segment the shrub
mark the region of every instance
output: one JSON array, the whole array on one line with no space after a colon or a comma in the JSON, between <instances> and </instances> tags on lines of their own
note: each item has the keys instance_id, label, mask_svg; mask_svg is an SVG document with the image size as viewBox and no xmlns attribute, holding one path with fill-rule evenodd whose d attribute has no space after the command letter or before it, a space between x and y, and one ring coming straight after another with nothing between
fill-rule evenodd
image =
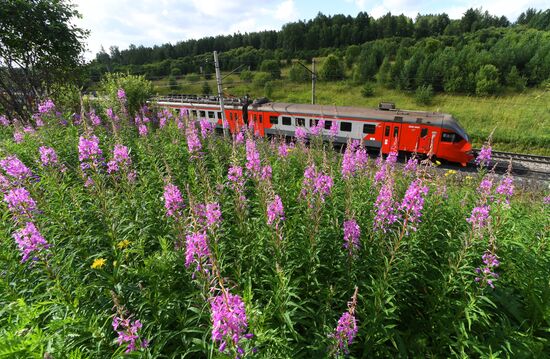
<instances>
[{"instance_id":1,"label":"shrub","mask_svg":"<svg viewBox=\"0 0 550 359\"><path fill-rule=\"evenodd\" d=\"M511 87L515 89L517 91L523 91L525 88L527 83L527 79L520 74L516 66L513 66L508 74L506 78L506 84Z\"/></svg>"},{"instance_id":2,"label":"shrub","mask_svg":"<svg viewBox=\"0 0 550 359\"><path fill-rule=\"evenodd\" d=\"M247 70L243 70L240 74L240 79L245 82L249 83L251 82L253 78L253 74L251 71Z\"/></svg>"},{"instance_id":3,"label":"shrub","mask_svg":"<svg viewBox=\"0 0 550 359\"><path fill-rule=\"evenodd\" d=\"M186 77L186 81L193 83L194 82L198 82L200 80L200 76L196 73L189 73Z\"/></svg>"},{"instance_id":4,"label":"shrub","mask_svg":"<svg viewBox=\"0 0 550 359\"><path fill-rule=\"evenodd\" d=\"M271 81L272 79L272 77L270 73L264 72L259 72L255 73L253 82L255 86L261 87L265 86L266 82Z\"/></svg>"},{"instance_id":5,"label":"shrub","mask_svg":"<svg viewBox=\"0 0 550 359\"><path fill-rule=\"evenodd\" d=\"M321 80L329 81L333 81L342 80L344 77L344 71L342 61L334 55L330 54L325 60L319 72L319 76Z\"/></svg>"},{"instance_id":6,"label":"shrub","mask_svg":"<svg viewBox=\"0 0 550 359\"><path fill-rule=\"evenodd\" d=\"M153 93L153 84L143 76L131 75L127 75L119 73L107 73L99 85L99 95L108 97L108 107L119 108L119 102L117 94L119 89L123 88L126 94L128 112L130 116L133 116L139 108L149 100Z\"/></svg>"},{"instance_id":7,"label":"shrub","mask_svg":"<svg viewBox=\"0 0 550 359\"><path fill-rule=\"evenodd\" d=\"M264 86L264 93L265 97L270 98L272 97L273 93L273 84L271 81L267 81Z\"/></svg>"},{"instance_id":8,"label":"shrub","mask_svg":"<svg viewBox=\"0 0 550 359\"><path fill-rule=\"evenodd\" d=\"M202 87L201 91L203 95L210 95L212 91L210 85L205 81L202 86Z\"/></svg>"},{"instance_id":9,"label":"shrub","mask_svg":"<svg viewBox=\"0 0 550 359\"><path fill-rule=\"evenodd\" d=\"M476 76L476 94L483 96L494 94L498 90L499 86L499 78L498 69L493 65L489 64L481 67Z\"/></svg>"},{"instance_id":10,"label":"shrub","mask_svg":"<svg viewBox=\"0 0 550 359\"><path fill-rule=\"evenodd\" d=\"M422 85L417 88L415 92L415 100L418 105L429 105L433 102L434 93L433 89L431 85Z\"/></svg>"},{"instance_id":11,"label":"shrub","mask_svg":"<svg viewBox=\"0 0 550 359\"><path fill-rule=\"evenodd\" d=\"M305 82L311 79L311 75L305 68L300 65L296 63L294 64L293 64L289 71L289 77L290 81L299 83L301 82Z\"/></svg>"},{"instance_id":12,"label":"shrub","mask_svg":"<svg viewBox=\"0 0 550 359\"><path fill-rule=\"evenodd\" d=\"M281 77L281 73L280 64L278 60L264 60L261 65L260 67L260 71L269 73L273 79L278 79Z\"/></svg>"},{"instance_id":13,"label":"shrub","mask_svg":"<svg viewBox=\"0 0 550 359\"><path fill-rule=\"evenodd\" d=\"M361 95L364 97L370 97L374 96L375 89L373 84L371 83L365 83L361 89Z\"/></svg>"}]
</instances>

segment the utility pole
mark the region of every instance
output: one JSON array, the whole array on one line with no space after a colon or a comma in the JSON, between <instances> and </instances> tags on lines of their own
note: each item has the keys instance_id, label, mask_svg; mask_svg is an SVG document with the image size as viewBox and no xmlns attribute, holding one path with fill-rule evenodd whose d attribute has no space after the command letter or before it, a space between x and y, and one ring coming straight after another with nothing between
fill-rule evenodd
<instances>
[{"instance_id":1,"label":"utility pole","mask_svg":"<svg viewBox=\"0 0 550 359\"><path fill-rule=\"evenodd\" d=\"M217 51L213 52L214 57L216 76L219 102L222 116L222 125L224 133L224 137L228 137L228 131L226 117L225 115L224 102L222 87L222 79L220 71L219 63L218 58Z\"/></svg>"},{"instance_id":2,"label":"utility pole","mask_svg":"<svg viewBox=\"0 0 550 359\"><path fill-rule=\"evenodd\" d=\"M315 60L313 57L312 62L312 70L311 70L305 65L302 62L298 61L296 62L303 67L309 72L311 73L312 83L312 90L311 103L314 104L315 104L315 88L317 75L315 69Z\"/></svg>"},{"instance_id":3,"label":"utility pole","mask_svg":"<svg viewBox=\"0 0 550 359\"><path fill-rule=\"evenodd\" d=\"M311 103L314 104L315 104L315 95L316 77L315 62L315 58L312 58L312 96Z\"/></svg>"}]
</instances>

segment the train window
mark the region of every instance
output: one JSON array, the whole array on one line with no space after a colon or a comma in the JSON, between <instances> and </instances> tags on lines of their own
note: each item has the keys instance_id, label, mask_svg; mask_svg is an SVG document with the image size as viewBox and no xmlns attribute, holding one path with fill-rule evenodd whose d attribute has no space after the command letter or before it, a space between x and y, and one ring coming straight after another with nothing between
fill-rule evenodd
<instances>
[{"instance_id":1,"label":"train window","mask_svg":"<svg viewBox=\"0 0 550 359\"><path fill-rule=\"evenodd\" d=\"M403 118L404 117L399 116L395 116L394 119L394 121L401 122L402 122Z\"/></svg>"},{"instance_id":2,"label":"train window","mask_svg":"<svg viewBox=\"0 0 550 359\"><path fill-rule=\"evenodd\" d=\"M278 117L276 116L270 116L270 124L274 124L277 125L278 123Z\"/></svg>"},{"instance_id":3,"label":"train window","mask_svg":"<svg viewBox=\"0 0 550 359\"><path fill-rule=\"evenodd\" d=\"M372 124L364 124L363 127L363 133L366 134L374 134L376 129L376 125Z\"/></svg>"},{"instance_id":4,"label":"train window","mask_svg":"<svg viewBox=\"0 0 550 359\"><path fill-rule=\"evenodd\" d=\"M287 126L291 126L291 118L289 117L282 117L282 124Z\"/></svg>"},{"instance_id":5,"label":"train window","mask_svg":"<svg viewBox=\"0 0 550 359\"><path fill-rule=\"evenodd\" d=\"M214 119L212 118L216 118L215 117L214 111L209 111L208 113L208 117Z\"/></svg>"},{"instance_id":6,"label":"train window","mask_svg":"<svg viewBox=\"0 0 550 359\"><path fill-rule=\"evenodd\" d=\"M425 137L427 135L428 131L428 129L427 128L423 128L421 131L420 137L421 135L421 137Z\"/></svg>"},{"instance_id":7,"label":"train window","mask_svg":"<svg viewBox=\"0 0 550 359\"><path fill-rule=\"evenodd\" d=\"M449 133L443 132L441 137L441 141L444 142L455 142L456 136L457 135L453 133Z\"/></svg>"},{"instance_id":8,"label":"train window","mask_svg":"<svg viewBox=\"0 0 550 359\"><path fill-rule=\"evenodd\" d=\"M394 127L394 134L392 135L395 137L393 138L398 137L399 128L398 127Z\"/></svg>"},{"instance_id":9,"label":"train window","mask_svg":"<svg viewBox=\"0 0 550 359\"><path fill-rule=\"evenodd\" d=\"M191 111L194 118L198 117L197 116L197 111L195 110L193 110Z\"/></svg>"},{"instance_id":10,"label":"train window","mask_svg":"<svg viewBox=\"0 0 550 359\"><path fill-rule=\"evenodd\" d=\"M222 118L222 112L217 112L217 118L221 120Z\"/></svg>"},{"instance_id":11,"label":"train window","mask_svg":"<svg viewBox=\"0 0 550 359\"><path fill-rule=\"evenodd\" d=\"M325 121L325 123L324 128L328 130L332 127L332 121Z\"/></svg>"},{"instance_id":12,"label":"train window","mask_svg":"<svg viewBox=\"0 0 550 359\"><path fill-rule=\"evenodd\" d=\"M348 122L341 122L340 127L340 131L347 132L351 132L352 128L352 123Z\"/></svg>"},{"instance_id":13,"label":"train window","mask_svg":"<svg viewBox=\"0 0 550 359\"><path fill-rule=\"evenodd\" d=\"M200 116L201 118L205 118L206 116L206 115L205 111L200 111Z\"/></svg>"},{"instance_id":14,"label":"train window","mask_svg":"<svg viewBox=\"0 0 550 359\"><path fill-rule=\"evenodd\" d=\"M416 121L416 123L422 123L422 118L417 118Z\"/></svg>"},{"instance_id":15,"label":"train window","mask_svg":"<svg viewBox=\"0 0 550 359\"><path fill-rule=\"evenodd\" d=\"M389 136L390 134L390 126L386 126L385 129L385 136Z\"/></svg>"},{"instance_id":16,"label":"train window","mask_svg":"<svg viewBox=\"0 0 550 359\"><path fill-rule=\"evenodd\" d=\"M295 118L296 127L297 126L304 127L305 125L305 118Z\"/></svg>"},{"instance_id":17,"label":"train window","mask_svg":"<svg viewBox=\"0 0 550 359\"><path fill-rule=\"evenodd\" d=\"M318 119L310 119L309 123L309 127L316 127L319 121Z\"/></svg>"}]
</instances>

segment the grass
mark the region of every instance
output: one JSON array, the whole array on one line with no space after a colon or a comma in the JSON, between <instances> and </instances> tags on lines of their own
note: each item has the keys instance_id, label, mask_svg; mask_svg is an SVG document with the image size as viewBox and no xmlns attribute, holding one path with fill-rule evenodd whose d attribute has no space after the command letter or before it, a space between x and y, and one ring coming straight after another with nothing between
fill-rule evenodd
<instances>
[{"instance_id":1,"label":"grass","mask_svg":"<svg viewBox=\"0 0 550 359\"><path fill-rule=\"evenodd\" d=\"M393 101L398 108L442 112L451 114L460 122L472 139L474 147L480 147L494 129L492 141L496 150L550 155L550 92L539 89L529 89L521 93L504 94L497 97L479 97L463 95L437 94L430 106L416 105L413 92L409 93L385 88L376 84L374 97L366 98L361 96L361 85L356 85L347 81L335 82L318 82L316 87L317 104L345 106L377 107L380 101ZM274 81L272 100L282 102L311 103L311 83L293 83L285 79L288 69L283 69L283 79ZM263 87L250 83L241 82L237 75L230 75L224 82L225 93L240 97L247 93L254 97L260 97L265 95ZM191 85L183 79L177 93L201 94L203 81ZM155 82L157 91L161 94L171 93L164 80ZM210 86L215 93L216 87L215 80L209 80Z\"/></svg>"}]
</instances>

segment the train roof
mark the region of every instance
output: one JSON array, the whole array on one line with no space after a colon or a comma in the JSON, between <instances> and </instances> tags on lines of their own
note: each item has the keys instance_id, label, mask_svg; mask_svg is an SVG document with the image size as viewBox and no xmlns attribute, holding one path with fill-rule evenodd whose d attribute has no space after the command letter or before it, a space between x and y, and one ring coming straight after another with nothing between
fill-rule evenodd
<instances>
[{"instance_id":1,"label":"train roof","mask_svg":"<svg viewBox=\"0 0 550 359\"><path fill-rule=\"evenodd\" d=\"M442 127L453 131L457 133L462 137L469 141L468 135L455 119L449 114L436 112L418 111L397 109L393 110L385 110L369 108L345 106L335 106L308 104L300 104L276 102L269 102L252 106L252 108L257 110L275 112L283 114L288 114L292 116L300 115L309 116L318 116L340 118L349 118L365 120L371 119L376 120L381 120L387 122L401 122L408 123L423 124Z\"/></svg>"}]
</instances>

